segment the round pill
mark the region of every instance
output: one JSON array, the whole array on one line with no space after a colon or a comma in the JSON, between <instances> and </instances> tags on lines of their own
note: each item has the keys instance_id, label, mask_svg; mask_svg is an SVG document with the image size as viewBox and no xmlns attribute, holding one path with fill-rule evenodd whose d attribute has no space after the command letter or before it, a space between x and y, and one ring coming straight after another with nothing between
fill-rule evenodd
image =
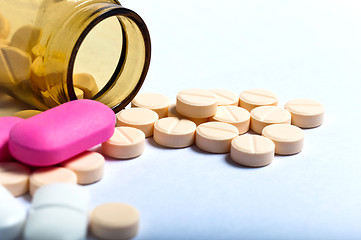
<instances>
[{"instance_id":1,"label":"round pill","mask_svg":"<svg viewBox=\"0 0 361 240\"><path fill-rule=\"evenodd\" d=\"M239 98L240 102L240 107L244 108L249 111L250 111L255 108L261 106L277 106L278 102L278 98L276 94L268 90L262 89L248 89L250 90L246 90L241 93Z\"/></svg>"},{"instance_id":2,"label":"round pill","mask_svg":"<svg viewBox=\"0 0 361 240\"><path fill-rule=\"evenodd\" d=\"M24 194L28 192L29 188L29 179L31 172L28 166L15 162L0 162L0 184L2 185L10 192L15 196L19 196Z\"/></svg>"},{"instance_id":3,"label":"round pill","mask_svg":"<svg viewBox=\"0 0 361 240\"><path fill-rule=\"evenodd\" d=\"M16 112L14 115L14 117L18 117L24 119L26 119L34 116L40 113L42 113L42 111L36 110L21 110L23 111Z\"/></svg>"},{"instance_id":4,"label":"round pill","mask_svg":"<svg viewBox=\"0 0 361 240\"><path fill-rule=\"evenodd\" d=\"M130 127L116 127L113 136L108 140L102 144L102 151L104 154L113 158L122 159L127 159L136 157L140 155L144 152L145 142L145 136L144 132L136 128Z\"/></svg>"},{"instance_id":5,"label":"round pill","mask_svg":"<svg viewBox=\"0 0 361 240\"><path fill-rule=\"evenodd\" d=\"M196 138L195 142L197 147L207 152L216 153L225 153L230 151L230 147L232 139L238 136L239 133L237 128L231 124L220 122L208 122L202 124L197 127L196 132Z\"/></svg>"},{"instance_id":6,"label":"round pill","mask_svg":"<svg viewBox=\"0 0 361 240\"><path fill-rule=\"evenodd\" d=\"M187 117L177 112L176 108L176 104L171 104L168 109L168 117L176 117L180 119L186 119L190 120L196 124L197 126L203 123L208 122L208 119L210 118L195 118Z\"/></svg>"},{"instance_id":7,"label":"round pill","mask_svg":"<svg viewBox=\"0 0 361 240\"><path fill-rule=\"evenodd\" d=\"M8 46L9 45L9 41L8 41L4 39L0 39L0 47L3 46Z\"/></svg>"},{"instance_id":8,"label":"round pill","mask_svg":"<svg viewBox=\"0 0 361 240\"><path fill-rule=\"evenodd\" d=\"M114 134L115 116L113 111L105 105L99 102L91 100L75 100L60 105L25 120L14 126L10 131L9 144L9 149L12 155L18 160L29 165L36 166L49 166L58 164L99 144L109 139Z\"/></svg>"},{"instance_id":9,"label":"round pill","mask_svg":"<svg viewBox=\"0 0 361 240\"><path fill-rule=\"evenodd\" d=\"M129 205L121 203L107 203L98 206L93 210L90 216L90 230L93 235L101 239L114 240L122 240L129 239L135 236L138 232L139 220L140 216L138 211L133 207Z\"/></svg>"},{"instance_id":10,"label":"round pill","mask_svg":"<svg viewBox=\"0 0 361 240\"><path fill-rule=\"evenodd\" d=\"M66 161L61 164L62 167L67 168L75 172L77 176L77 183L82 185L89 184L99 181L103 177L105 160L103 156L96 152L86 151Z\"/></svg>"},{"instance_id":11,"label":"round pill","mask_svg":"<svg viewBox=\"0 0 361 240\"><path fill-rule=\"evenodd\" d=\"M304 135L303 131L299 127L288 124L274 124L267 126L263 129L262 134L263 136L268 138L272 140L275 144L275 153L281 155L290 155L298 153L302 150L304 141Z\"/></svg>"},{"instance_id":12,"label":"round pill","mask_svg":"<svg viewBox=\"0 0 361 240\"><path fill-rule=\"evenodd\" d=\"M217 112L212 118L212 120L216 121L229 123L238 128L239 134L243 134L249 130L250 120L250 114L246 109L236 106L231 105L227 106L218 106L217 111Z\"/></svg>"},{"instance_id":13,"label":"round pill","mask_svg":"<svg viewBox=\"0 0 361 240\"><path fill-rule=\"evenodd\" d=\"M235 162L245 166L254 167L258 167L265 166L269 164L273 161L274 157L275 149L275 144L269 139L262 136L256 135L246 134L237 137L232 140L230 154L231 159Z\"/></svg>"},{"instance_id":14,"label":"round pill","mask_svg":"<svg viewBox=\"0 0 361 240\"><path fill-rule=\"evenodd\" d=\"M145 108L127 108L129 109L124 109L120 111L117 115L117 125L118 127L123 126L133 127L143 131L146 137L149 137L153 135L154 124L159 118L158 114L152 110Z\"/></svg>"},{"instance_id":15,"label":"round pill","mask_svg":"<svg viewBox=\"0 0 361 240\"><path fill-rule=\"evenodd\" d=\"M84 94L84 98L86 99L90 99L91 98L97 94L99 90L95 80L93 76L89 74L85 73L78 73L73 75L73 86L77 88L82 90Z\"/></svg>"},{"instance_id":16,"label":"round pill","mask_svg":"<svg viewBox=\"0 0 361 240\"><path fill-rule=\"evenodd\" d=\"M33 47L38 44L42 35L42 30L32 25L25 25L16 30L12 36L10 43L10 45L17 48L29 53L30 54Z\"/></svg>"},{"instance_id":17,"label":"round pill","mask_svg":"<svg viewBox=\"0 0 361 240\"><path fill-rule=\"evenodd\" d=\"M10 23L4 16L0 14L0 39L6 39L8 36L10 32Z\"/></svg>"},{"instance_id":18,"label":"round pill","mask_svg":"<svg viewBox=\"0 0 361 240\"><path fill-rule=\"evenodd\" d=\"M154 133L153 137L156 143L160 144L160 145L172 148L181 148L189 146L193 144L195 136L196 124L190 120L184 119L180 119L176 117L169 117L158 120L155 124L154 127Z\"/></svg>"},{"instance_id":19,"label":"round pill","mask_svg":"<svg viewBox=\"0 0 361 240\"><path fill-rule=\"evenodd\" d=\"M46 168L41 168L34 171L30 176L30 186L29 191L30 189L30 193L32 196L39 187L52 183L63 182L76 184L77 182L77 175L72 171L66 168L60 167L44 167Z\"/></svg>"},{"instance_id":20,"label":"round pill","mask_svg":"<svg viewBox=\"0 0 361 240\"><path fill-rule=\"evenodd\" d=\"M286 109L291 113L292 117L291 123L299 127L304 128L311 128L316 127L322 124L323 123L324 115L324 106L320 103L316 101L309 99L293 99L295 100L288 101L285 106L285 110Z\"/></svg>"},{"instance_id":21,"label":"round pill","mask_svg":"<svg viewBox=\"0 0 361 240\"><path fill-rule=\"evenodd\" d=\"M291 122L291 114L285 109L280 107L274 106L263 106L255 108L251 112L251 129L255 132L261 134L264 127L271 124L284 123L290 124Z\"/></svg>"},{"instance_id":22,"label":"round pill","mask_svg":"<svg viewBox=\"0 0 361 240\"><path fill-rule=\"evenodd\" d=\"M168 97L158 93L139 93L141 94L137 94L135 98L131 101L131 106L134 107L148 108L156 112L159 116L159 118L167 117L168 113L168 108L170 104L170 100Z\"/></svg>"},{"instance_id":23,"label":"round pill","mask_svg":"<svg viewBox=\"0 0 361 240\"><path fill-rule=\"evenodd\" d=\"M217 99L217 105L220 106L233 105L238 106L239 104L239 96L232 92L224 89L212 89L211 91L216 95Z\"/></svg>"},{"instance_id":24,"label":"round pill","mask_svg":"<svg viewBox=\"0 0 361 240\"><path fill-rule=\"evenodd\" d=\"M217 98L215 94L209 90L199 89L192 88L194 89L187 89L180 92L177 95L176 109L179 113L188 117L197 118L207 118L215 115L217 108Z\"/></svg>"}]
</instances>

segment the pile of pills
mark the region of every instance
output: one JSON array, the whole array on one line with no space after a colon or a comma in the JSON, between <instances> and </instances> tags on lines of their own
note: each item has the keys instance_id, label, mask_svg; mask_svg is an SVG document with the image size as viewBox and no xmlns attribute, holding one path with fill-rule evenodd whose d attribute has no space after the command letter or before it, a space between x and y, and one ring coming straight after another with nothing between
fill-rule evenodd
<instances>
[{"instance_id":1,"label":"pile of pills","mask_svg":"<svg viewBox=\"0 0 361 240\"><path fill-rule=\"evenodd\" d=\"M0 184L0 198L19 210L10 211L0 208L0 230L1 236L18 236L23 232L24 239L49 239L56 234L69 233L70 239L81 239L86 237L88 224L93 235L102 239L128 239L136 235L138 230L139 214L135 208L123 203L109 203L96 207L87 218L89 197L83 188L79 188L76 184L84 185L95 183L103 177L105 160L103 154L116 159L124 159L135 158L145 151L145 139L151 137L160 145L170 148L185 148L194 144L201 150L212 153L229 153L232 160L237 163L249 167L259 167L269 165L273 160L275 154L288 155L299 153L303 146L304 136L302 128L313 128L323 124L324 108L319 102L307 99L297 99L287 102L284 107L279 107L277 94L261 89L253 89L242 92L239 96L227 90L186 89L178 93L175 105L168 97L154 93L139 93L133 100L130 108L123 109L116 115L107 106L92 100L78 100L66 103L43 112L31 112L32 115L16 113L18 117L0 117ZM21 206L14 202L14 196L19 196L28 192L33 196L32 205L27 218ZM102 154L87 150L101 143ZM61 223L44 220L49 218L56 219L61 215L63 219ZM57 194L66 194L70 199L63 199ZM10 223L6 221L10 216L17 220Z\"/></svg>"}]
</instances>

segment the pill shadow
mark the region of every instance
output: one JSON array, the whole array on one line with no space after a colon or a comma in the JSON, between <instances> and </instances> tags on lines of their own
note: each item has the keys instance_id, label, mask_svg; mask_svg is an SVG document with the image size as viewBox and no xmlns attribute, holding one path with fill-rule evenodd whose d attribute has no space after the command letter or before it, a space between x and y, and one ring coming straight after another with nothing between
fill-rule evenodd
<instances>
[{"instance_id":1,"label":"pill shadow","mask_svg":"<svg viewBox=\"0 0 361 240\"><path fill-rule=\"evenodd\" d=\"M227 154L224 159L226 163L232 166L233 167L241 169L250 170L254 170L266 167L269 165L264 166L256 167L245 166L237 163L232 160L230 156L230 154Z\"/></svg>"}]
</instances>

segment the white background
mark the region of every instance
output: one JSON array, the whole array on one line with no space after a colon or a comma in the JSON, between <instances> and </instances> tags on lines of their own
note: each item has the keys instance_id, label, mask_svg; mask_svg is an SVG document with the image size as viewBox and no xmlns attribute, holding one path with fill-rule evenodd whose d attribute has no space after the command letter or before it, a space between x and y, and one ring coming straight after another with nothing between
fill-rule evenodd
<instances>
[{"instance_id":1,"label":"white background","mask_svg":"<svg viewBox=\"0 0 361 240\"><path fill-rule=\"evenodd\" d=\"M280 106L290 99L302 97L315 99L323 103L326 109L325 122L318 128L305 130L305 149L297 155L284 157L276 156L272 164L262 168L246 168L233 164L228 154L210 154L200 151L196 147L174 150L160 147L151 138L147 139L146 150L142 156L131 160L121 161L110 160L106 162L105 176L100 182L86 187L91 193L91 208L103 202L118 201L130 204L139 209L141 216L140 232L135 239L361 239L361 185L360 128L361 30L361 2L348 0L322 0L290 1L272 0L204 1L165 1L133 0L121 2L124 6L137 12L147 24L152 38L152 59L148 76L140 92L157 92L167 95L174 101L178 91L188 88L224 88L237 93L250 88L264 88L276 92L280 99ZM27 206L29 196L19 198Z\"/></svg>"}]
</instances>

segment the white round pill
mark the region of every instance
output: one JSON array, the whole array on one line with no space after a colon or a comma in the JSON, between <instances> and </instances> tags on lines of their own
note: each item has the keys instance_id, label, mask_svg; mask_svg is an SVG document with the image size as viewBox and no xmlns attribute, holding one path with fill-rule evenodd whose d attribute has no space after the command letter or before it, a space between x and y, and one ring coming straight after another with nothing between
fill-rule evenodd
<instances>
[{"instance_id":1,"label":"white round pill","mask_svg":"<svg viewBox=\"0 0 361 240\"><path fill-rule=\"evenodd\" d=\"M268 90L262 89L251 89L243 91L240 95L240 107L242 107L249 111L250 111L255 108L261 106L276 106L278 103L278 98L276 94Z\"/></svg>"},{"instance_id":2,"label":"white round pill","mask_svg":"<svg viewBox=\"0 0 361 240\"><path fill-rule=\"evenodd\" d=\"M256 135L246 134L237 137L232 140L230 154L231 159L235 162L245 166L254 167L258 167L265 166L269 164L273 161L274 157L275 149L275 144L269 139L262 136Z\"/></svg>"},{"instance_id":3,"label":"white round pill","mask_svg":"<svg viewBox=\"0 0 361 240\"><path fill-rule=\"evenodd\" d=\"M113 158L122 159L127 159L136 157L140 155L144 152L145 142L145 136L144 132L138 129L130 127L116 127L113 136L108 140L102 144L102 151L104 154Z\"/></svg>"},{"instance_id":4,"label":"white round pill","mask_svg":"<svg viewBox=\"0 0 361 240\"><path fill-rule=\"evenodd\" d=\"M217 107L217 98L215 94L209 90L198 89L192 88L194 89L187 89L180 92L177 95L176 109L179 113L188 117L197 118L207 118L212 116L216 113Z\"/></svg>"},{"instance_id":5,"label":"white round pill","mask_svg":"<svg viewBox=\"0 0 361 240\"><path fill-rule=\"evenodd\" d=\"M193 118L185 116L177 112L176 108L176 104L171 104L168 109L168 117L176 117L180 119L186 119L190 120L196 124L197 126L203 123L208 122L208 119L210 118Z\"/></svg>"},{"instance_id":6,"label":"white round pill","mask_svg":"<svg viewBox=\"0 0 361 240\"><path fill-rule=\"evenodd\" d=\"M285 109L280 107L274 106L263 106L255 108L251 111L251 129L255 132L261 134L264 127L265 127L272 124L283 123L290 124L291 122L291 114Z\"/></svg>"},{"instance_id":7,"label":"white round pill","mask_svg":"<svg viewBox=\"0 0 361 240\"><path fill-rule=\"evenodd\" d=\"M120 111L117 115L117 125L118 127L123 126L133 127L143 131L146 137L149 137L153 135L154 124L159 118L158 114L152 110L145 108L127 108L129 109L124 109Z\"/></svg>"},{"instance_id":8,"label":"white round pill","mask_svg":"<svg viewBox=\"0 0 361 240\"><path fill-rule=\"evenodd\" d=\"M243 134L249 130L250 120L250 114L246 109L236 106L231 105L229 106L218 106L216 114L212 117L212 120L216 121L229 123L235 126L239 130L239 134Z\"/></svg>"},{"instance_id":9,"label":"white round pill","mask_svg":"<svg viewBox=\"0 0 361 240\"><path fill-rule=\"evenodd\" d=\"M287 124L274 124L267 126L263 129L262 134L263 136L268 138L272 140L275 144L275 153L281 155L290 155L298 153L302 150L304 141L304 134L302 130L298 127L293 125Z\"/></svg>"},{"instance_id":10,"label":"white round pill","mask_svg":"<svg viewBox=\"0 0 361 240\"><path fill-rule=\"evenodd\" d=\"M195 142L197 147L207 152L216 153L225 153L230 151L230 147L232 139L238 136L239 133L237 128L231 124L220 122L208 122L202 124L197 127L196 132L196 138Z\"/></svg>"},{"instance_id":11,"label":"white round pill","mask_svg":"<svg viewBox=\"0 0 361 240\"><path fill-rule=\"evenodd\" d=\"M152 110L156 112L159 116L159 118L167 117L168 113L168 108L170 104L170 100L168 97L158 93L139 93L141 94L137 94L135 98L131 101L131 106L134 107L138 107L147 108Z\"/></svg>"},{"instance_id":12,"label":"white round pill","mask_svg":"<svg viewBox=\"0 0 361 240\"><path fill-rule=\"evenodd\" d=\"M160 119L155 123L154 128L154 132L153 137L156 143L160 144L160 145L172 148L181 148L189 146L194 143L195 136L196 124L190 120L184 119L180 119L176 117L168 117L166 118Z\"/></svg>"},{"instance_id":13,"label":"white round pill","mask_svg":"<svg viewBox=\"0 0 361 240\"><path fill-rule=\"evenodd\" d=\"M295 100L291 100L286 103L285 108L286 109L291 113L292 117L291 123L299 127L304 128L311 128L316 127L322 124L323 123L324 115L324 110L325 112L324 106L320 103L314 100L308 99L293 99Z\"/></svg>"}]
</instances>

